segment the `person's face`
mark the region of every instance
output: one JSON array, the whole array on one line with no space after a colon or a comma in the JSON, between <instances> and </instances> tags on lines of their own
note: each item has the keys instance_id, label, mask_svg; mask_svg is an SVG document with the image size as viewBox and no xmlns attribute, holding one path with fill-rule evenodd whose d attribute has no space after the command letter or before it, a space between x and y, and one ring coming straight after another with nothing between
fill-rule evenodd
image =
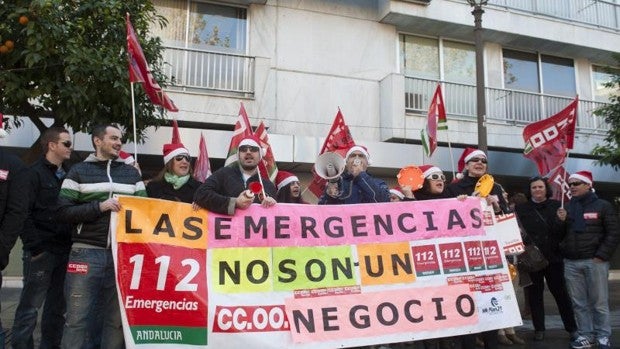
<instances>
[{"instance_id":1,"label":"person's face","mask_svg":"<svg viewBox=\"0 0 620 349\"><path fill-rule=\"evenodd\" d=\"M190 170L190 158L189 154L185 153L181 154L175 156L172 160L172 164L171 169L174 174L180 177L186 176Z\"/></svg>"},{"instance_id":2,"label":"person's face","mask_svg":"<svg viewBox=\"0 0 620 349\"><path fill-rule=\"evenodd\" d=\"M429 189L430 193L435 194L441 194L443 191L445 187L445 181L446 179L443 173L444 172L436 172L429 174L426 179L429 181Z\"/></svg>"},{"instance_id":3,"label":"person's face","mask_svg":"<svg viewBox=\"0 0 620 349\"><path fill-rule=\"evenodd\" d=\"M532 200L539 202L543 201L547 199L546 194L546 188L545 184L543 180L537 180L530 183L530 192Z\"/></svg>"},{"instance_id":4,"label":"person's face","mask_svg":"<svg viewBox=\"0 0 620 349\"><path fill-rule=\"evenodd\" d=\"M247 171L252 170L256 168L260 160L260 148L256 146L247 145L243 145L238 148L238 152L239 162L242 168Z\"/></svg>"},{"instance_id":5,"label":"person's face","mask_svg":"<svg viewBox=\"0 0 620 349\"><path fill-rule=\"evenodd\" d=\"M362 168L364 172L367 169L368 165L368 161L364 154L360 151L356 150L349 155L346 161L346 166L348 170L349 170L358 163Z\"/></svg>"},{"instance_id":6,"label":"person's face","mask_svg":"<svg viewBox=\"0 0 620 349\"><path fill-rule=\"evenodd\" d=\"M63 161L69 159L72 151L72 142L69 133L64 132L59 134L59 139L55 142L48 142L48 151L57 159Z\"/></svg>"},{"instance_id":7,"label":"person's face","mask_svg":"<svg viewBox=\"0 0 620 349\"><path fill-rule=\"evenodd\" d=\"M591 187L592 186L588 184L577 179L570 179L568 182L569 188L570 186L570 191L572 196L581 196L589 192Z\"/></svg>"},{"instance_id":8,"label":"person's face","mask_svg":"<svg viewBox=\"0 0 620 349\"><path fill-rule=\"evenodd\" d=\"M487 160L486 158L481 156L477 156L469 160L466 164L466 168L470 177L480 177L487 173Z\"/></svg>"},{"instance_id":9,"label":"person's face","mask_svg":"<svg viewBox=\"0 0 620 349\"><path fill-rule=\"evenodd\" d=\"M300 197L301 193L300 187L300 183L297 181L292 181L289 188L290 189L290 193L292 198L296 198Z\"/></svg>"},{"instance_id":10,"label":"person's face","mask_svg":"<svg viewBox=\"0 0 620 349\"><path fill-rule=\"evenodd\" d=\"M397 202L401 201L400 196L399 198L396 194L390 193L390 202Z\"/></svg>"},{"instance_id":11,"label":"person's face","mask_svg":"<svg viewBox=\"0 0 620 349\"><path fill-rule=\"evenodd\" d=\"M121 139L122 135L120 130L114 127L107 127L106 132L102 139L95 137L95 143L97 155L100 158L108 160L117 158L121 149L122 144Z\"/></svg>"}]
</instances>

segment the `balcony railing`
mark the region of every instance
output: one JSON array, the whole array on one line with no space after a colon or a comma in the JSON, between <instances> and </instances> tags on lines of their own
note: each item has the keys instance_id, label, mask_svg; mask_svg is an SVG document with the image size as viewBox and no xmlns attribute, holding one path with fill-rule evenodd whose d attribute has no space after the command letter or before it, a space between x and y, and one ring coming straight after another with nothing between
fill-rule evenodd
<instances>
[{"instance_id":1,"label":"balcony railing","mask_svg":"<svg viewBox=\"0 0 620 349\"><path fill-rule=\"evenodd\" d=\"M514 9L539 15L543 15L573 22L577 22L616 30L620 30L620 4L613 1L595 0L494 0L490 0L488 5L494 5L503 7L509 9Z\"/></svg>"},{"instance_id":2,"label":"balcony railing","mask_svg":"<svg viewBox=\"0 0 620 349\"><path fill-rule=\"evenodd\" d=\"M487 119L512 124L524 125L550 117L567 106L574 99L567 97L555 96L496 88L486 88L486 113ZM445 106L448 119L455 117L459 119L465 119L476 120L476 90L475 85L441 82ZM405 77L405 107L408 112L418 112L424 114L428 112L429 104L437 85L437 81L410 77ZM606 104L600 102L580 100L578 109L577 132L592 133L604 133L609 129L609 125L605 123L602 117L594 115L593 111Z\"/></svg>"},{"instance_id":3,"label":"balcony railing","mask_svg":"<svg viewBox=\"0 0 620 349\"><path fill-rule=\"evenodd\" d=\"M220 53L194 49L171 47L166 47L164 54L164 60L166 64L164 71L168 78L173 80L172 86L188 89L197 89L254 95L254 77L255 61L254 57L225 53Z\"/></svg>"}]
</instances>

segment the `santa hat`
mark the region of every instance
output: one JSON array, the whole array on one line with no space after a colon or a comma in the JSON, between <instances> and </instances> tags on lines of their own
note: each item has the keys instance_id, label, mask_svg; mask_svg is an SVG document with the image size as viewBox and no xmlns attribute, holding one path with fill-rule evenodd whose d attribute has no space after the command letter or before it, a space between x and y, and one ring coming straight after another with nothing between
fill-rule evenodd
<instances>
[{"instance_id":1,"label":"santa hat","mask_svg":"<svg viewBox=\"0 0 620 349\"><path fill-rule=\"evenodd\" d=\"M440 168L433 165L423 165L418 168L423 172L423 177L426 178L432 174L433 173L439 172L443 172Z\"/></svg>"},{"instance_id":2,"label":"santa hat","mask_svg":"<svg viewBox=\"0 0 620 349\"><path fill-rule=\"evenodd\" d=\"M569 176L569 180L572 179L577 179L592 186L593 182L592 172L588 171L579 171Z\"/></svg>"},{"instance_id":3,"label":"santa hat","mask_svg":"<svg viewBox=\"0 0 620 349\"><path fill-rule=\"evenodd\" d=\"M189 155L189 151L186 149L182 143L173 143L169 144L165 144L163 147L163 156L164 164L168 163L171 160L176 156L178 155L185 154Z\"/></svg>"},{"instance_id":4,"label":"santa hat","mask_svg":"<svg viewBox=\"0 0 620 349\"><path fill-rule=\"evenodd\" d=\"M355 145L350 148L349 149L346 154L345 159L347 159L353 152L358 151L362 153L365 156L368 163L369 165L370 163L370 158L369 153L366 147L359 145Z\"/></svg>"},{"instance_id":5,"label":"santa hat","mask_svg":"<svg viewBox=\"0 0 620 349\"><path fill-rule=\"evenodd\" d=\"M390 193L397 196L398 198L402 200L405 197L403 192L402 191L399 187L394 187L388 191L390 192Z\"/></svg>"},{"instance_id":6,"label":"santa hat","mask_svg":"<svg viewBox=\"0 0 620 349\"><path fill-rule=\"evenodd\" d=\"M130 154L121 150L119 153L119 158L126 164L133 165L135 162L135 158Z\"/></svg>"},{"instance_id":7,"label":"santa hat","mask_svg":"<svg viewBox=\"0 0 620 349\"><path fill-rule=\"evenodd\" d=\"M277 188L277 190L280 190L287 185L293 182L299 182L299 180L297 176L296 176L292 173L285 171L279 170L276 177L275 181Z\"/></svg>"},{"instance_id":8,"label":"santa hat","mask_svg":"<svg viewBox=\"0 0 620 349\"><path fill-rule=\"evenodd\" d=\"M466 164L468 161L475 157L482 157L486 159L487 158L486 154L482 151L474 148L468 147L463 151L463 152L461 156L458 161L458 172L456 176L460 179L463 178L463 174L462 174Z\"/></svg>"},{"instance_id":9,"label":"santa hat","mask_svg":"<svg viewBox=\"0 0 620 349\"><path fill-rule=\"evenodd\" d=\"M3 138L7 136L7 132L4 129L4 120L3 115L4 114L0 113L0 138Z\"/></svg>"},{"instance_id":10,"label":"santa hat","mask_svg":"<svg viewBox=\"0 0 620 349\"><path fill-rule=\"evenodd\" d=\"M253 135L248 135L243 138L240 142L237 148L238 148L245 145L258 147L260 150L260 157L262 158L265 154L265 149L261 147L261 143L260 139Z\"/></svg>"}]
</instances>

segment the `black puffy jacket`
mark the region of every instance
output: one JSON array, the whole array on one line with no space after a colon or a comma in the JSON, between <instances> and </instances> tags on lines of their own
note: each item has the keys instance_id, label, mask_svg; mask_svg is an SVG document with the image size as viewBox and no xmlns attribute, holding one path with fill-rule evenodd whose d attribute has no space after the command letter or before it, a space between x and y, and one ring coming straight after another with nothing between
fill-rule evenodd
<instances>
[{"instance_id":1,"label":"black puffy jacket","mask_svg":"<svg viewBox=\"0 0 620 349\"><path fill-rule=\"evenodd\" d=\"M560 201L548 199L542 202L538 203L530 201L516 206L515 211L520 222L527 235L527 240L532 241L541 251L550 262L562 262L562 257L559 250L559 244L563 234L564 225L557 217L557 211L560 206Z\"/></svg>"},{"instance_id":2,"label":"black puffy jacket","mask_svg":"<svg viewBox=\"0 0 620 349\"><path fill-rule=\"evenodd\" d=\"M24 222L27 216L27 209L28 197L26 168L22 162L15 155L11 154L0 148L0 270L4 270L8 263L10 252L14 245L23 227Z\"/></svg>"},{"instance_id":3,"label":"black puffy jacket","mask_svg":"<svg viewBox=\"0 0 620 349\"><path fill-rule=\"evenodd\" d=\"M612 256L620 240L620 227L618 223L618 216L613 206L608 202L599 198L593 193L588 193L586 198L573 197L569 204L568 211L571 212L570 205L574 205L578 199L583 203L584 213L583 212L586 226L584 231L576 231L573 226L574 218L569 214L566 219L565 234L560 244L560 250L563 256L568 259L587 259L597 257L603 260L608 261Z\"/></svg>"}]
</instances>

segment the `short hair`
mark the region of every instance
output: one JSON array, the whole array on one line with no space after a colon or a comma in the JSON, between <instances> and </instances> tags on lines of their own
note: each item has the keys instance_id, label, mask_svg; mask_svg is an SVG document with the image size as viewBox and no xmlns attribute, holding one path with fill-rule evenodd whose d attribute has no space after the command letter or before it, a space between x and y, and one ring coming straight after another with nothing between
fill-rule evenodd
<instances>
[{"instance_id":1,"label":"short hair","mask_svg":"<svg viewBox=\"0 0 620 349\"><path fill-rule=\"evenodd\" d=\"M546 193L546 197L547 199L551 198L553 194L553 190L549 182L548 183L548 178L539 176L535 176L528 179L526 194L528 200L531 200L531 184L534 182L539 181L543 181L543 182L545 186Z\"/></svg>"},{"instance_id":2,"label":"short hair","mask_svg":"<svg viewBox=\"0 0 620 349\"><path fill-rule=\"evenodd\" d=\"M100 125L96 125L93 129L91 133L91 141L94 149L96 150L96 146L94 142L95 138L103 139L106 133L108 127L112 127L118 129L120 132L120 128L115 124L104 124Z\"/></svg>"},{"instance_id":3,"label":"short hair","mask_svg":"<svg viewBox=\"0 0 620 349\"><path fill-rule=\"evenodd\" d=\"M60 134L65 133L70 133L66 128L57 126L52 126L44 131L41 135L40 140L40 144L44 154L46 154L49 150L48 146L49 142L57 142L60 138Z\"/></svg>"}]
</instances>

